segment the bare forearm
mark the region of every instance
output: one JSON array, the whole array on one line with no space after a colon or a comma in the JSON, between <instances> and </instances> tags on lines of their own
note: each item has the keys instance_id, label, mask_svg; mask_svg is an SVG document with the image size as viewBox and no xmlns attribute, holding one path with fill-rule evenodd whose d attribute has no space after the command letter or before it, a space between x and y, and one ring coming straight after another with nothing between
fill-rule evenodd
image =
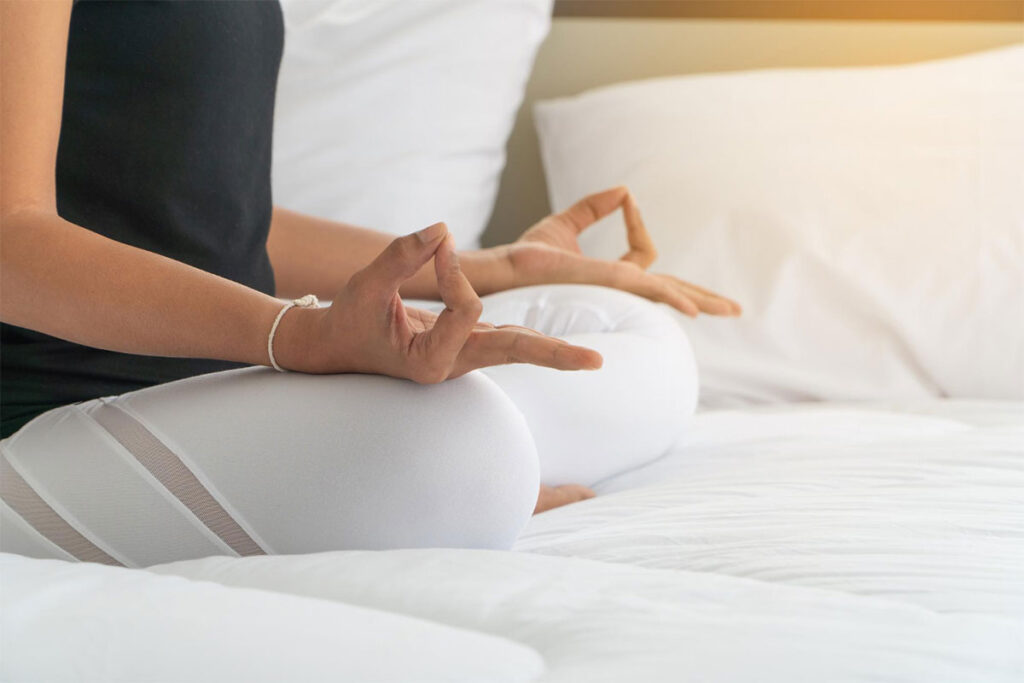
<instances>
[{"instance_id":1,"label":"bare forearm","mask_svg":"<svg viewBox=\"0 0 1024 683\"><path fill-rule=\"evenodd\" d=\"M367 265L393 240L394 236L338 222L313 217L275 207L268 245L271 260L274 267L278 296L291 298L311 293L326 299L331 298L344 287L353 274ZM508 264L498 251L460 252L462 270L480 295L511 287ZM433 268L428 263L401 287L401 296L424 299L438 299L438 287Z\"/></svg>"},{"instance_id":2,"label":"bare forearm","mask_svg":"<svg viewBox=\"0 0 1024 683\"><path fill-rule=\"evenodd\" d=\"M281 304L275 298L176 261L108 239L69 223L52 212L30 210L4 216L0 228L0 316L4 321L89 346L130 353L165 356L210 358L257 364L267 363L266 334Z\"/></svg>"}]
</instances>

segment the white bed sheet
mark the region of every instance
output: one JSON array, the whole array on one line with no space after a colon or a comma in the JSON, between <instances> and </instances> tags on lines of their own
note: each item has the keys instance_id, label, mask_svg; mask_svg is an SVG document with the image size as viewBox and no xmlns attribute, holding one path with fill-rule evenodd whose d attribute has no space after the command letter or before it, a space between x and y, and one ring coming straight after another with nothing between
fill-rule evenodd
<instances>
[{"instance_id":1,"label":"white bed sheet","mask_svg":"<svg viewBox=\"0 0 1024 683\"><path fill-rule=\"evenodd\" d=\"M870 681L1016 683L1022 670L1022 626L1005 617L943 614L898 602L692 571L655 569L574 558L490 551L413 550L405 551L331 553L290 557L274 556L242 559L212 558L156 567L154 571L236 586L332 600L432 621L444 626L493 635L525 645L541 655L544 671L539 675L523 673L522 679L546 683L589 683L766 682L770 683ZM462 658L452 658L452 674L462 669ZM406 655L398 648L395 656L416 656L415 648Z\"/></svg>"},{"instance_id":2,"label":"white bed sheet","mask_svg":"<svg viewBox=\"0 0 1024 683\"><path fill-rule=\"evenodd\" d=\"M599 498L534 518L516 548L521 551L578 557L650 567L703 572L889 599L946 613L1024 615L1024 404L1016 402L960 401L923 401L903 404L807 404L700 414L677 447L659 461L600 483Z\"/></svg>"},{"instance_id":3,"label":"white bed sheet","mask_svg":"<svg viewBox=\"0 0 1024 683\"><path fill-rule=\"evenodd\" d=\"M506 681L891 681L1007 683L1024 679L1024 403L932 402L909 405L816 405L700 414L676 449L657 462L601 483L599 498L534 517L514 552L438 550L333 553L247 558L209 558L154 567L150 571L288 599L339 602L504 638L510 647L493 644ZM404 680L394 661L415 661L417 647L396 631L393 657L382 658L377 680ZM450 675L428 680L457 680L479 662L468 652L452 656ZM60 587L49 586L37 603L51 610ZM456 642L448 631L430 636L438 642ZM338 649L349 647L339 627ZM281 657L289 657L289 643L281 642ZM393 636L383 627L377 637L387 640ZM543 661L541 674L530 650Z\"/></svg>"}]
</instances>

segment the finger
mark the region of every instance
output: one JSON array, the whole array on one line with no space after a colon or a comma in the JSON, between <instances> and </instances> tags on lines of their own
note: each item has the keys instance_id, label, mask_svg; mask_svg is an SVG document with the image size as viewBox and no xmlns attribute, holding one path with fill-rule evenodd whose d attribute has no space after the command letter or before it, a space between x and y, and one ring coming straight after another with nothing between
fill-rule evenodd
<instances>
[{"instance_id":1,"label":"finger","mask_svg":"<svg viewBox=\"0 0 1024 683\"><path fill-rule=\"evenodd\" d=\"M602 218L608 215L620 207L629 192L625 186L620 186L586 196L561 214L576 230L577 234Z\"/></svg>"},{"instance_id":2,"label":"finger","mask_svg":"<svg viewBox=\"0 0 1024 683\"><path fill-rule=\"evenodd\" d=\"M621 207L623 212L626 227L629 250L621 259L646 268L656 259L657 253L649 233L644 223L635 198L626 186L620 186L585 197L563 212L562 216L580 233L592 224Z\"/></svg>"},{"instance_id":3,"label":"finger","mask_svg":"<svg viewBox=\"0 0 1024 683\"><path fill-rule=\"evenodd\" d=\"M709 314L721 316L733 316L738 315L736 305L726 299L693 291L693 290L683 285L681 289L697 303L702 312Z\"/></svg>"},{"instance_id":4,"label":"finger","mask_svg":"<svg viewBox=\"0 0 1024 683\"><path fill-rule=\"evenodd\" d=\"M622 206L626 229L629 248L628 252L622 256L620 260L634 263L645 269L651 265L657 257L657 252L652 239L642 219L635 197L631 192L627 192L623 200Z\"/></svg>"},{"instance_id":5,"label":"finger","mask_svg":"<svg viewBox=\"0 0 1024 683\"><path fill-rule=\"evenodd\" d=\"M601 367L603 360L599 353L591 349L570 344L562 340L543 335L533 330L526 331L499 328L491 331L473 332L464 346L456 367L458 375L479 368L512 363L524 363L562 370L594 370Z\"/></svg>"},{"instance_id":6,"label":"finger","mask_svg":"<svg viewBox=\"0 0 1024 683\"><path fill-rule=\"evenodd\" d=\"M482 303L460 268L452 237L448 235L437 249L435 256L435 268L439 293L446 307L438 317L432 329L425 334L423 343L429 355L428 365L439 373L443 369L442 379L447 376L468 337L473 330L482 311Z\"/></svg>"},{"instance_id":7,"label":"finger","mask_svg":"<svg viewBox=\"0 0 1024 683\"><path fill-rule=\"evenodd\" d=\"M690 317L694 317L699 314L699 306L679 288L655 275L642 270L634 264L620 261L612 262L597 259L579 258L577 267L580 277L580 281L604 286L629 292L657 302L668 304Z\"/></svg>"},{"instance_id":8,"label":"finger","mask_svg":"<svg viewBox=\"0 0 1024 683\"><path fill-rule=\"evenodd\" d=\"M680 288L653 276L645 273L645 277L638 287L638 293L654 301L665 303L669 305L690 317L696 317L701 311L700 307L696 301Z\"/></svg>"},{"instance_id":9,"label":"finger","mask_svg":"<svg viewBox=\"0 0 1024 683\"><path fill-rule=\"evenodd\" d=\"M436 223L422 230L393 240L370 265L357 273L353 278L367 296L389 300L398 290L401 284L410 278L432 257L448 234L445 223Z\"/></svg>"},{"instance_id":10,"label":"finger","mask_svg":"<svg viewBox=\"0 0 1024 683\"><path fill-rule=\"evenodd\" d=\"M676 288L695 303L701 312L714 315L725 316L734 316L732 304L722 299L707 295L701 292L689 287L684 283L673 278L664 278L664 280L671 286Z\"/></svg>"},{"instance_id":11,"label":"finger","mask_svg":"<svg viewBox=\"0 0 1024 683\"><path fill-rule=\"evenodd\" d=\"M534 330L507 329L496 331L490 335L496 338L496 347L505 349L505 363L524 363L563 370L597 370L603 365L603 358L600 353L592 349L572 344L564 340L544 335Z\"/></svg>"},{"instance_id":12,"label":"finger","mask_svg":"<svg viewBox=\"0 0 1024 683\"><path fill-rule=\"evenodd\" d=\"M669 305L690 317L695 317L699 314L700 309L696 302L679 287L656 275L645 272L635 267L623 264L617 275L616 287L660 303L664 303Z\"/></svg>"},{"instance_id":13,"label":"finger","mask_svg":"<svg viewBox=\"0 0 1024 683\"><path fill-rule=\"evenodd\" d=\"M535 329L513 324L503 324L495 327L497 329L517 331L526 334L538 335L565 344L570 343L556 337L551 337Z\"/></svg>"},{"instance_id":14,"label":"finger","mask_svg":"<svg viewBox=\"0 0 1024 683\"><path fill-rule=\"evenodd\" d=\"M717 298L733 304L739 305L738 303L722 295L695 284L667 274L666 277L670 277L684 287L707 296Z\"/></svg>"},{"instance_id":15,"label":"finger","mask_svg":"<svg viewBox=\"0 0 1024 683\"><path fill-rule=\"evenodd\" d=\"M669 275L662 275L674 282L695 299L701 299L704 303L701 307L705 312L723 315L740 315L743 307L736 301L694 284Z\"/></svg>"}]
</instances>

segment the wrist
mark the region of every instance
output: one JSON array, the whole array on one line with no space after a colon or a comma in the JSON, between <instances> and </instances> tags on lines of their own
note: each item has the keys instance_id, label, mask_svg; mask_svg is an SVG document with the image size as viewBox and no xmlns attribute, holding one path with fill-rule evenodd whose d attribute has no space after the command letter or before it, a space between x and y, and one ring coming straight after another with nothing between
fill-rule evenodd
<instances>
[{"instance_id":1,"label":"wrist","mask_svg":"<svg viewBox=\"0 0 1024 683\"><path fill-rule=\"evenodd\" d=\"M326 309L318 308L303 308L294 305L284 313L273 337L273 351L274 359L282 369L291 371L309 373L323 372L325 366L323 348L323 323ZM270 365L269 356L266 363Z\"/></svg>"},{"instance_id":2,"label":"wrist","mask_svg":"<svg viewBox=\"0 0 1024 683\"><path fill-rule=\"evenodd\" d=\"M461 252L459 256L461 268L477 294L481 296L517 287L516 275L510 255L512 245L502 245L475 251Z\"/></svg>"}]
</instances>

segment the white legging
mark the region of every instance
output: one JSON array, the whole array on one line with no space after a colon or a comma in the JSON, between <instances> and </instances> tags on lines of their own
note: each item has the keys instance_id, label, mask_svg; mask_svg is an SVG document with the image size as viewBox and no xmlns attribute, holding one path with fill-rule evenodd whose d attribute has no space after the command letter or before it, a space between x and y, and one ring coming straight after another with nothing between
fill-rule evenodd
<instances>
[{"instance_id":1,"label":"white legging","mask_svg":"<svg viewBox=\"0 0 1024 683\"><path fill-rule=\"evenodd\" d=\"M483 320L528 326L601 351L606 362L600 371L570 373L523 365L498 366L430 387L382 376L281 374L265 368L249 368L206 375L47 411L0 444L0 551L137 566L218 554L236 555L418 547L510 548L529 517L536 501L539 482L589 484L656 458L668 449L696 407L696 371L688 342L671 316L645 300L610 289L569 285L525 288L484 297Z\"/></svg>"}]
</instances>

